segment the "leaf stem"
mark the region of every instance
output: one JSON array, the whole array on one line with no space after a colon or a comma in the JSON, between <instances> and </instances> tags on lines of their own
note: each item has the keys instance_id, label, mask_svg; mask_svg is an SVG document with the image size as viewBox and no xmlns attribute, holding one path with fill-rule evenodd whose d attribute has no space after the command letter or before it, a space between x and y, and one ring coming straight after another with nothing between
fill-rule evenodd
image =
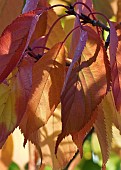
<instances>
[{"instance_id":1,"label":"leaf stem","mask_svg":"<svg viewBox=\"0 0 121 170\"><path fill-rule=\"evenodd\" d=\"M73 28L66 36L62 43L64 44L65 42L72 32L79 28L80 28L80 26L76 26L78 27Z\"/></svg>"},{"instance_id":2,"label":"leaf stem","mask_svg":"<svg viewBox=\"0 0 121 170\"><path fill-rule=\"evenodd\" d=\"M48 40L48 38L52 30L59 20L67 16L69 16L69 14L65 14L65 15L60 16L52 25L48 32L46 36Z\"/></svg>"},{"instance_id":3,"label":"leaf stem","mask_svg":"<svg viewBox=\"0 0 121 170\"><path fill-rule=\"evenodd\" d=\"M40 48L48 50L50 50L50 48L41 46L39 46L31 48L32 51L36 49Z\"/></svg>"},{"instance_id":4,"label":"leaf stem","mask_svg":"<svg viewBox=\"0 0 121 170\"><path fill-rule=\"evenodd\" d=\"M95 16L94 16L92 11L89 7L89 6L82 2L75 2L73 5L74 8L76 5L83 5L89 10L90 14L92 14L93 19L97 20L96 19Z\"/></svg>"},{"instance_id":5,"label":"leaf stem","mask_svg":"<svg viewBox=\"0 0 121 170\"><path fill-rule=\"evenodd\" d=\"M58 4L51 6L47 8L47 10L54 9L52 8L59 7L63 7L67 9L68 10L69 10L69 6L66 6L62 4Z\"/></svg>"},{"instance_id":6,"label":"leaf stem","mask_svg":"<svg viewBox=\"0 0 121 170\"><path fill-rule=\"evenodd\" d=\"M99 21L94 20L90 21L92 22L92 25L100 27L104 30L106 31L110 31L110 28L106 26L98 20ZM109 20L106 16L99 12L92 12L94 13L90 13L88 16L88 17L92 14L97 14L103 16L107 21L109 24ZM90 20L91 20L91 19L90 18Z\"/></svg>"}]
</instances>

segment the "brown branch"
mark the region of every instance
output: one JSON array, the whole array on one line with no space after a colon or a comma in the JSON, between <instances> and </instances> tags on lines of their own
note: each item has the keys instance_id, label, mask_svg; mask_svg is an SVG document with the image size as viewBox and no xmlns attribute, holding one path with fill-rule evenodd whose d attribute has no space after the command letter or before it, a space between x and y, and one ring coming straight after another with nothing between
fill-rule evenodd
<instances>
[{"instance_id":1,"label":"brown branch","mask_svg":"<svg viewBox=\"0 0 121 170\"><path fill-rule=\"evenodd\" d=\"M101 28L106 31L110 31L110 28L105 25L98 20L91 19L90 17L82 13L80 14L76 13L73 6L71 4L70 7L68 11L65 11L67 14L77 16L77 14L82 21L82 23L86 24L89 23L93 25L93 26L97 26Z\"/></svg>"}]
</instances>

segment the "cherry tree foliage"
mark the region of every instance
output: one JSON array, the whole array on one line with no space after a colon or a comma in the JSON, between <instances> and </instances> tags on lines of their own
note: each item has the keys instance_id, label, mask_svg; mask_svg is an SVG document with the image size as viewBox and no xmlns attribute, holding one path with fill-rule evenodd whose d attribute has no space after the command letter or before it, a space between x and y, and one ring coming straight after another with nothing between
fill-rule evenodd
<instances>
[{"instance_id":1,"label":"cherry tree foliage","mask_svg":"<svg viewBox=\"0 0 121 170\"><path fill-rule=\"evenodd\" d=\"M52 6L49 5L46 0L27 0L21 15L16 18L11 24L6 27L0 37L0 116L0 147L2 148L9 135L10 135L18 125L25 137L24 146L27 140L31 141L37 148L41 156L42 164L49 164L55 169L59 169L65 167L75 154L78 148L81 156L83 156L83 144L86 137L93 127L97 134L101 149L103 160L102 169L106 170L106 164L109 158L111 148L112 134L112 128L113 124L121 131L121 64L120 60L121 46L121 24L117 22L111 22L105 15L100 12L96 11L91 0L78 0L74 3L70 5L57 4ZM71 30L67 33L64 30L61 24L61 19L70 15L74 16L74 24L70 26ZM65 14L59 17L53 10L59 7L64 8ZM103 31L108 33L105 41ZM71 42L67 44L67 39L71 36ZM103 21L98 20L99 15ZM109 23L107 27L105 23Z\"/></svg>"}]
</instances>

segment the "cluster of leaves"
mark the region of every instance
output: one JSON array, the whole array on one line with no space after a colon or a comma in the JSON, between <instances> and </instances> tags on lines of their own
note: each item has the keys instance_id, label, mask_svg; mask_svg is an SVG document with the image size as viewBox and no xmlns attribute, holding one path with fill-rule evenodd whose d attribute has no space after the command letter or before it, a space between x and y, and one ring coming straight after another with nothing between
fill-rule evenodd
<instances>
[{"instance_id":1,"label":"cluster of leaves","mask_svg":"<svg viewBox=\"0 0 121 170\"><path fill-rule=\"evenodd\" d=\"M5 28L0 38L0 114L0 147L2 147L9 135L13 132L15 128L19 126L25 138L25 144L28 139L36 145L40 153L43 164L50 164L54 169L58 169L64 167L74 155L78 147L81 157L83 153L83 143L87 135L90 131L92 127L94 127L100 143L103 160L102 168L105 170L111 147L112 135L112 129L113 123L121 132L121 73L121 65L120 61L121 45L121 27L120 23L114 23L110 21L102 14L95 11L91 0L77 0L74 4L67 6L62 4L58 5L50 6L46 0L27 0L21 15L15 19L12 23ZM71 15L74 16L74 28L71 24L71 31L66 35L61 25L60 19ZM60 6L66 9L66 13L58 18L53 8ZM109 23L109 27L97 20L96 15L98 14ZM108 32L108 36L105 42L103 36L104 30ZM68 44L65 43L71 34L73 40Z\"/></svg>"}]
</instances>

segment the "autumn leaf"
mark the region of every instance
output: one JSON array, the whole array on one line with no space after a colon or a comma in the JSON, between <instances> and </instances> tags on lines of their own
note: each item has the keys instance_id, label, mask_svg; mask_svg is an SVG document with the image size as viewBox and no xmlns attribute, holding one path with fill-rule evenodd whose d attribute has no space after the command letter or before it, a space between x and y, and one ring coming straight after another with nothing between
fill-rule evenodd
<instances>
[{"instance_id":1,"label":"autumn leaf","mask_svg":"<svg viewBox=\"0 0 121 170\"><path fill-rule=\"evenodd\" d=\"M115 103L117 111L121 112L121 91L120 93L121 89L121 78L120 69L121 71L120 55L121 40L120 35L121 33L118 29L116 33L116 30L114 24L110 22L110 42L109 46L110 62L111 66L112 82L112 89ZM118 33L118 38L117 36Z\"/></svg>"},{"instance_id":2,"label":"autumn leaf","mask_svg":"<svg viewBox=\"0 0 121 170\"><path fill-rule=\"evenodd\" d=\"M105 95L110 82L108 82L106 76L107 72L105 68L105 54L106 56L105 50L98 36L95 32L95 31L90 28L88 32L88 40L81 56L81 61L75 65L69 77L65 88L62 94L61 100L62 106L62 132L59 136L57 141L56 150L58 145L63 138L69 134L73 134L73 139L76 143L81 152L82 149L81 144L81 143L86 135L86 134L91 128L96 118L97 112L96 110L97 106ZM97 43L97 39L98 37L98 41Z\"/></svg>"},{"instance_id":3,"label":"autumn leaf","mask_svg":"<svg viewBox=\"0 0 121 170\"><path fill-rule=\"evenodd\" d=\"M42 14L39 19L34 32L32 37L31 40L30 46L33 47L33 43L34 45L34 47L39 47L38 46L40 45L41 47L45 47L45 46L49 48L53 47L56 43L63 41L65 37L65 33L61 25L61 23L58 16L57 15L54 11L53 9L47 11L44 11ZM39 51L42 51L42 48L39 49L39 48L35 48L35 50L34 52L36 53L37 52L42 53ZM42 4L42 6L45 4L39 2L38 6L41 7ZM50 5L46 2L44 7L46 7ZM43 42L40 40L44 39L44 41ZM57 33L58 31L59 33L59 34ZM35 43L37 45L35 46Z\"/></svg>"},{"instance_id":4,"label":"autumn leaf","mask_svg":"<svg viewBox=\"0 0 121 170\"><path fill-rule=\"evenodd\" d=\"M112 111L112 115L113 119L112 119L115 126L120 132L121 134L121 117L120 112L118 112L115 106L115 103L114 98L112 93L111 91L110 98L108 98L108 102L110 103Z\"/></svg>"},{"instance_id":5,"label":"autumn leaf","mask_svg":"<svg viewBox=\"0 0 121 170\"><path fill-rule=\"evenodd\" d=\"M22 57L22 55L28 46L32 35L34 31L34 30L42 11L36 11L38 12L33 12L26 14L24 14L22 15L12 22L12 24L7 27L2 34L0 38L0 61L1 65L0 70L0 82L2 82L9 74L14 68L20 60Z\"/></svg>"},{"instance_id":6,"label":"autumn leaf","mask_svg":"<svg viewBox=\"0 0 121 170\"><path fill-rule=\"evenodd\" d=\"M6 26L10 24L19 14L20 16L21 11L23 6L24 0L16 0L18 1L14 0L6 0L2 1L2 0L0 2L0 34L1 34L3 30L4 30Z\"/></svg>"},{"instance_id":7,"label":"autumn leaf","mask_svg":"<svg viewBox=\"0 0 121 170\"><path fill-rule=\"evenodd\" d=\"M91 12L85 7L87 6L81 4L77 6L79 7L77 8L79 12L79 13L83 13L83 14L87 15ZM77 0L77 2L80 2L85 4L90 8L88 9L92 10L92 1L88 0Z\"/></svg>"},{"instance_id":8,"label":"autumn leaf","mask_svg":"<svg viewBox=\"0 0 121 170\"><path fill-rule=\"evenodd\" d=\"M97 134L98 139L101 147L101 151L103 160L103 166L105 167L106 164L109 158L109 155L111 150L112 134L112 130L113 114L113 110L112 112L114 105L112 104L112 100L110 100L111 96L110 92L109 92L98 107L98 114L95 124L94 123L95 130Z\"/></svg>"},{"instance_id":9,"label":"autumn leaf","mask_svg":"<svg viewBox=\"0 0 121 170\"><path fill-rule=\"evenodd\" d=\"M33 0L35 1L31 0L26 0L26 3L22 11L22 13L26 13L31 11L42 7L46 7L47 6L47 2L44 0Z\"/></svg>"},{"instance_id":10,"label":"autumn leaf","mask_svg":"<svg viewBox=\"0 0 121 170\"><path fill-rule=\"evenodd\" d=\"M40 37L44 36L46 31L47 25L47 12L43 12L41 16L40 16L35 28L35 30L33 34L31 39L30 46L30 48L32 44L39 39L40 39ZM36 45L39 45L39 43L42 47L42 44L38 42L38 44ZM37 47L39 46L35 46Z\"/></svg>"},{"instance_id":11,"label":"autumn leaf","mask_svg":"<svg viewBox=\"0 0 121 170\"><path fill-rule=\"evenodd\" d=\"M12 135L10 135L7 140L3 146L2 150L1 151L1 159L0 159L5 166L8 167L12 161L13 153L13 148L14 148L13 144L13 140ZM0 164L1 166L1 162Z\"/></svg>"},{"instance_id":12,"label":"autumn leaf","mask_svg":"<svg viewBox=\"0 0 121 170\"><path fill-rule=\"evenodd\" d=\"M60 101L60 96L62 88L64 81L65 56L64 47L61 43L58 43L50 50L35 64L33 68L32 83L32 89L30 98L28 102L26 113L22 123L20 126L24 135L28 138L31 133L36 130L47 122L49 118L50 117ZM33 124L33 126L30 125Z\"/></svg>"},{"instance_id":13,"label":"autumn leaf","mask_svg":"<svg viewBox=\"0 0 121 170\"><path fill-rule=\"evenodd\" d=\"M35 9L36 9L38 4L39 0L33 0L35 1L30 0L26 0L26 3L23 9L22 13L26 13Z\"/></svg>"},{"instance_id":14,"label":"autumn leaf","mask_svg":"<svg viewBox=\"0 0 121 170\"><path fill-rule=\"evenodd\" d=\"M96 1L98 0L93 0L94 9L99 12L100 12L108 18L110 19L113 15L114 17L114 12L111 5L111 1L109 0L104 1L106 0L100 0ZM104 17L99 15L97 16L99 20L104 21L102 22L106 24L106 21Z\"/></svg>"},{"instance_id":15,"label":"autumn leaf","mask_svg":"<svg viewBox=\"0 0 121 170\"><path fill-rule=\"evenodd\" d=\"M42 161L42 164L46 165L50 165L52 168L52 169L56 170L64 168L73 157L75 153L77 150L77 148L73 142L71 136L66 137L61 143L58 149L57 156L55 154L55 146L58 134L60 133L62 124L61 121L61 108L59 104L57 108L54 112L54 113L47 122L44 126L30 134L29 139L30 140L35 144L40 151L42 153L40 153Z\"/></svg>"},{"instance_id":16,"label":"autumn leaf","mask_svg":"<svg viewBox=\"0 0 121 170\"><path fill-rule=\"evenodd\" d=\"M31 69L32 65L31 63L29 64L25 62L23 62L19 68L19 72L17 72L17 68L14 72L9 78L8 82L0 84L0 116L1 114L0 121L0 135L1 133L0 140L0 148L2 147L8 136L19 124L23 115L25 111L31 87Z\"/></svg>"},{"instance_id":17,"label":"autumn leaf","mask_svg":"<svg viewBox=\"0 0 121 170\"><path fill-rule=\"evenodd\" d=\"M43 13L41 14L37 23L30 42L30 48L32 44L32 43L38 39L39 38L43 36L44 35L45 35L47 24L47 11L43 11ZM41 1L39 0L31 1L33 0L28 0L28 2L27 0L23 10L23 13L28 12L32 10L38 9L38 7L40 11L41 7L45 7L46 9L47 5L47 2L46 2L42 0Z\"/></svg>"},{"instance_id":18,"label":"autumn leaf","mask_svg":"<svg viewBox=\"0 0 121 170\"><path fill-rule=\"evenodd\" d=\"M79 38L81 35L81 29L78 28L74 30L72 36L72 40L70 45L69 58L73 58L76 48L77 44L78 44ZM88 15L90 11L83 5L82 4L78 4L77 7L76 11L79 13L84 13L82 14ZM92 2L89 0L79 0L76 2L84 3L85 4L86 3L89 7L91 11L92 8ZM80 20L77 16L75 19L74 25L74 29L75 28L79 26L80 28Z\"/></svg>"},{"instance_id":19,"label":"autumn leaf","mask_svg":"<svg viewBox=\"0 0 121 170\"><path fill-rule=\"evenodd\" d=\"M56 44L56 43L61 42L63 41L65 37L65 33L61 25L60 19L56 24L57 25L54 25L53 29L52 26L54 23L58 18L58 17L52 8L51 10L47 11L47 23L46 36L49 32L49 36L47 40L46 46L50 48ZM51 28L51 33L50 31Z\"/></svg>"},{"instance_id":20,"label":"autumn leaf","mask_svg":"<svg viewBox=\"0 0 121 170\"><path fill-rule=\"evenodd\" d=\"M79 39L81 35L80 35L81 33L81 29L79 29L80 27L80 19L78 18L76 18L74 24L74 28L78 28L74 30L72 35L72 39L70 45L69 54L69 58L71 58L72 59L74 55L76 48L77 45L79 41Z\"/></svg>"},{"instance_id":21,"label":"autumn leaf","mask_svg":"<svg viewBox=\"0 0 121 170\"><path fill-rule=\"evenodd\" d=\"M63 89L63 91L65 87L67 82L68 82L69 77L75 64L79 61L80 57L81 56L83 51L86 44L87 38L88 38L87 33L86 31L82 30L80 30L80 35L81 35L78 43L76 48L74 56L72 60L72 63L71 63L66 76L66 80L65 80Z\"/></svg>"},{"instance_id":22,"label":"autumn leaf","mask_svg":"<svg viewBox=\"0 0 121 170\"><path fill-rule=\"evenodd\" d=\"M68 17L65 17L64 24L64 31L66 35L72 30L72 28L68 26L71 25L72 25L73 27L75 18L72 16ZM72 38L72 33L68 38L65 43L67 50L69 51Z\"/></svg>"},{"instance_id":23,"label":"autumn leaf","mask_svg":"<svg viewBox=\"0 0 121 170\"><path fill-rule=\"evenodd\" d=\"M121 0L118 0L117 5L118 9L117 14L117 22L120 22L121 18Z\"/></svg>"}]
</instances>

